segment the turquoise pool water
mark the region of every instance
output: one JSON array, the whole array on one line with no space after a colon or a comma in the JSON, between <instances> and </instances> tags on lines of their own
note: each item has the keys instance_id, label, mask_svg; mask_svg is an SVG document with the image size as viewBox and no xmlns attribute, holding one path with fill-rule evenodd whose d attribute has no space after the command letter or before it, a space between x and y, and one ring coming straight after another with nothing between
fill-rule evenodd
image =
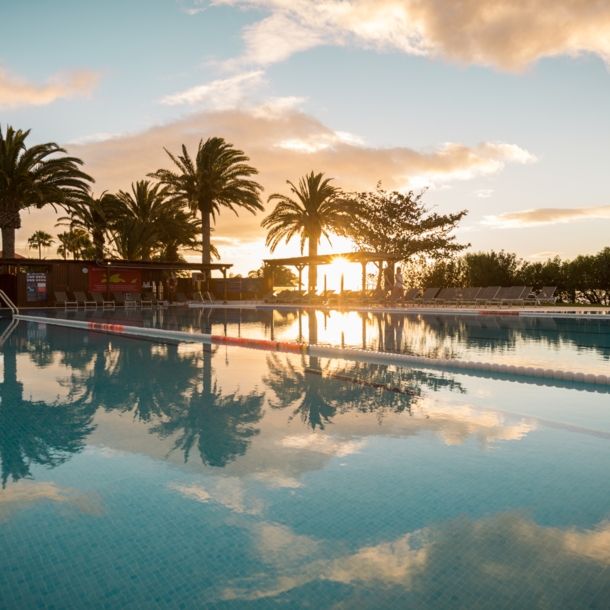
<instances>
[{"instance_id":1,"label":"turquoise pool water","mask_svg":"<svg viewBox=\"0 0 610 610\"><path fill-rule=\"evenodd\" d=\"M610 319L578 319L539 317L448 315L433 312L429 314L390 314L378 312L361 312L278 310L189 309L182 307L156 311L148 310L103 312L99 311L84 312L40 311L26 312L42 315L120 323L237 336L323 344L411 354L436 358L480 361L519 366L548 368L608 375L610 368Z\"/></svg>"},{"instance_id":2,"label":"turquoise pool water","mask_svg":"<svg viewBox=\"0 0 610 610\"><path fill-rule=\"evenodd\" d=\"M161 340L147 340L20 322L3 343L0 391L0 608L554 608L610 608L610 494L608 490L608 461L610 454L610 394L468 376L449 371L430 371ZM513 346L501 355L519 357L519 345L531 345L530 358L550 358L557 345L560 359L579 353L607 374L604 330L591 326L563 329L503 329ZM399 345L414 346L412 335L495 356L498 348L453 337L469 328L465 325L440 331L411 317L412 333ZM298 320L250 318L227 318L227 333L284 333L284 338L298 339ZM222 311L211 317L129 317L135 323L225 330ZM318 331L317 341L337 342L321 319L308 326L301 318L301 334ZM388 348L383 319L380 333L366 336L368 349ZM345 341L358 345L355 331L343 331Z\"/></svg>"}]
</instances>

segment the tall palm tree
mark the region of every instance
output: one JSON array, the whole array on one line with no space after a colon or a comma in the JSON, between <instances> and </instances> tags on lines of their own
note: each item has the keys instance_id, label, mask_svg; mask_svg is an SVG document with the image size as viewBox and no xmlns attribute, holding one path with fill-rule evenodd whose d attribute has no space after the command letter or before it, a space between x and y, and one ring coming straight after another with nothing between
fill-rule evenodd
<instances>
[{"instance_id":1,"label":"tall palm tree","mask_svg":"<svg viewBox=\"0 0 610 610\"><path fill-rule=\"evenodd\" d=\"M104 259L105 251L106 237L110 228L115 208L115 198L105 191L97 198L90 194L84 195L81 200L71 205L67 216L61 217L55 226L68 226L72 229L81 229L90 233L93 246L95 250L95 259Z\"/></svg>"},{"instance_id":2,"label":"tall palm tree","mask_svg":"<svg viewBox=\"0 0 610 610\"><path fill-rule=\"evenodd\" d=\"M15 231L21 227L20 212L31 207L40 208L46 205L68 206L90 190L88 182L93 182L92 178L78 168L83 162L78 158L58 155L67 151L54 143L39 144L28 148L25 141L31 131L15 130L9 126L5 136L0 127L0 227L2 234L2 244L4 258L13 258L15 254Z\"/></svg>"},{"instance_id":3,"label":"tall palm tree","mask_svg":"<svg viewBox=\"0 0 610 610\"><path fill-rule=\"evenodd\" d=\"M55 240L53 239L51 235L41 230L37 230L28 240L28 249L38 249L39 253L39 259L43 258L42 257L42 247L47 248L51 247Z\"/></svg>"},{"instance_id":4,"label":"tall palm tree","mask_svg":"<svg viewBox=\"0 0 610 610\"><path fill-rule=\"evenodd\" d=\"M200 141L195 159L191 158L185 146L182 144L182 155L176 156L165 150L178 169L178 172L162 169L148 175L168 186L175 200L187 205L193 212L201 214L202 224L202 263L208 265L211 261L210 240L211 224L222 207L227 207L237 215L239 207L253 213L263 208L259 194L264 188L249 177L258 174L258 170L248 164L249 157L222 138L213 137L204 142Z\"/></svg>"},{"instance_id":5,"label":"tall palm tree","mask_svg":"<svg viewBox=\"0 0 610 610\"><path fill-rule=\"evenodd\" d=\"M295 235L300 235L300 247L302 255L306 240L308 244L308 256L317 256L318 246L322 236L329 238L330 233L339 231L350 218L354 211L352 206L340 198L341 190L330 185L331 179L323 179L324 173L315 174L313 171L299 180L298 187L289 181L290 189L297 200L281 194L271 194L267 201L278 201L274 210L262 221L261 226L268 229L266 243L272 253L284 238L287 244ZM317 265L309 265L309 290L315 290L317 283Z\"/></svg>"}]
</instances>

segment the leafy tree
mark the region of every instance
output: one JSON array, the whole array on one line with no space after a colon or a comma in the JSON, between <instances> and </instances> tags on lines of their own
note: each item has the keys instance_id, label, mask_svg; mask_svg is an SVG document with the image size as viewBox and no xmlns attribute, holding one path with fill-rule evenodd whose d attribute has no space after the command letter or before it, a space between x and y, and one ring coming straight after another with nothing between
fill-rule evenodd
<instances>
[{"instance_id":1,"label":"leafy tree","mask_svg":"<svg viewBox=\"0 0 610 610\"><path fill-rule=\"evenodd\" d=\"M322 235L328 239L331 233L339 233L354 217L355 206L341 197L341 190L330 185L331 179L323 179L324 173L314 174L313 171L299 180L298 187L288 180L292 194L296 195L296 200L282 194L272 194L267 201L277 201L276 207L260 224L268 230L266 242L272 253L283 239L287 243L296 235L300 235L300 249L302 254L307 241L309 256L316 256ZM315 291L317 284L317 265L309 265L309 291Z\"/></svg>"},{"instance_id":2,"label":"leafy tree","mask_svg":"<svg viewBox=\"0 0 610 610\"><path fill-rule=\"evenodd\" d=\"M540 290L543 286L557 286L559 298L565 302L576 302L576 290L569 280L567 272L569 263L565 263L557 256L546 261L528 262L523 262L516 275L515 282L522 285L531 286L536 290Z\"/></svg>"},{"instance_id":3,"label":"leafy tree","mask_svg":"<svg viewBox=\"0 0 610 610\"><path fill-rule=\"evenodd\" d=\"M466 209L454 214L440 215L432 211L422 202L425 190L416 196L412 191L406 194L395 191L390 192L381 188L380 182L375 192L349 193L345 198L353 203L356 213L348 217L341 233L351 239L359 249L377 252L386 252L398 255L405 261L418 257L437 259L450 257L467 248L470 244L458 244L455 237L452 233L467 213Z\"/></svg>"},{"instance_id":4,"label":"leafy tree","mask_svg":"<svg viewBox=\"0 0 610 610\"><path fill-rule=\"evenodd\" d=\"M15 254L15 231L21 227L20 211L33 207L40 209L46 205L69 206L89 191L89 182L93 182L92 178L78 168L83 162L75 157L63 156L67 151L54 143L39 144L28 148L25 143L30 131L15 130L9 126L5 136L0 127L0 227L2 234L3 254L5 258L13 258Z\"/></svg>"},{"instance_id":5,"label":"leafy tree","mask_svg":"<svg viewBox=\"0 0 610 610\"><path fill-rule=\"evenodd\" d=\"M273 268L269 265L264 264L259 269L248 271L248 277L253 278L269 279L273 278L275 285L280 286L292 287L295 286L298 278L290 269L284 266L277 266Z\"/></svg>"},{"instance_id":6,"label":"leafy tree","mask_svg":"<svg viewBox=\"0 0 610 610\"><path fill-rule=\"evenodd\" d=\"M104 191L98 199L88 193L70 205L67 216L60 218L56 226L68 226L72 229L79 229L87 231L91 237L96 259L104 259L106 239L111 226L116 205L116 199L110 194Z\"/></svg>"},{"instance_id":7,"label":"leafy tree","mask_svg":"<svg viewBox=\"0 0 610 610\"><path fill-rule=\"evenodd\" d=\"M34 232L32 236L28 240L28 249L38 249L39 253L39 259L42 259L42 248L50 248L55 241L50 234L40 230L39 230Z\"/></svg>"},{"instance_id":8,"label":"leafy tree","mask_svg":"<svg viewBox=\"0 0 610 610\"><path fill-rule=\"evenodd\" d=\"M514 253L510 253L503 251L497 252L493 251L487 252L466 253L463 258L465 266L465 281L467 286L491 286L495 285L504 286L510 286L514 284L519 270L522 263Z\"/></svg>"},{"instance_id":9,"label":"leafy tree","mask_svg":"<svg viewBox=\"0 0 610 610\"><path fill-rule=\"evenodd\" d=\"M248 164L249 159L242 151L235 148L221 137L211 137L206 142L200 141L195 159L191 158L185 146L182 146L182 155L175 156L165 150L179 171L174 171L163 169L149 175L168 187L174 200L188 206L192 212L201 214L202 250L202 264L210 264L212 255L210 243L211 233L211 223L223 207L229 208L237 215L238 209L242 208L252 213L264 209L259 196L264 187L249 178L259 173L257 169Z\"/></svg>"}]
</instances>

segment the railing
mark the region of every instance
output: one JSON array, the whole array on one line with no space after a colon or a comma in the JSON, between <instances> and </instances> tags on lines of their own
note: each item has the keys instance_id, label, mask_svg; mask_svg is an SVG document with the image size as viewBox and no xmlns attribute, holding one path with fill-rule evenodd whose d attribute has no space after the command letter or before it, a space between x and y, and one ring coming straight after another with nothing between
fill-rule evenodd
<instances>
[{"instance_id":1,"label":"railing","mask_svg":"<svg viewBox=\"0 0 610 610\"><path fill-rule=\"evenodd\" d=\"M13 316L18 315L19 315L19 311L17 307L3 290L0 289L0 297L6 304L11 311L11 312Z\"/></svg>"}]
</instances>

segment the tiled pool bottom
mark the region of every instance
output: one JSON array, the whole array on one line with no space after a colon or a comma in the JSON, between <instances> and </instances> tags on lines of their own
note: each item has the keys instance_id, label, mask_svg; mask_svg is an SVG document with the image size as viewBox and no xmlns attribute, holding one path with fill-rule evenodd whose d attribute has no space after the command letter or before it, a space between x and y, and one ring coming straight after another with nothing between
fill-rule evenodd
<instances>
[{"instance_id":1,"label":"tiled pool bottom","mask_svg":"<svg viewBox=\"0 0 610 610\"><path fill-rule=\"evenodd\" d=\"M473 378L446 372L427 372L220 348L211 353L199 346L140 340L57 328L20 324L3 346L3 376L0 391L0 455L4 487L0 492L0 608L608 608L610 604L610 502L607 483L610 425L607 395ZM390 389L361 385L368 380Z\"/></svg>"}]
</instances>

